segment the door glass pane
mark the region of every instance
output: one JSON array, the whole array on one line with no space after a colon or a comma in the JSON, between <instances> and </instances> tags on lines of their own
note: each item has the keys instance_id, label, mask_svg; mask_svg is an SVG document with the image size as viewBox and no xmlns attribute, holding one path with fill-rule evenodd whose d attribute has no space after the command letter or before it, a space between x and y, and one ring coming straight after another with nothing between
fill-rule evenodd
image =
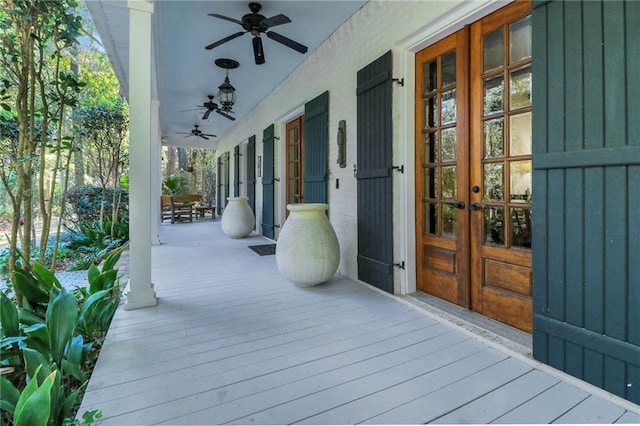
<instances>
[{"instance_id":1,"label":"door glass pane","mask_svg":"<svg viewBox=\"0 0 640 426\"><path fill-rule=\"evenodd\" d=\"M437 198L437 184L436 186L437 178L437 167L429 167L423 169L424 177L423 175L424 183L424 191L425 197L433 199Z\"/></svg>"},{"instance_id":2,"label":"door glass pane","mask_svg":"<svg viewBox=\"0 0 640 426\"><path fill-rule=\"evenodd\" d=\"M513 70L510 71L510 104L509 106L510 110L531 106L531 67L529 64L528 66Z\"/></svg>"},{"instance_id":3,"label":"door glass pane","mask_svg":"<svg viewBox=\"0 0 640 426\"><path fill-rule=\"evenodd\" d=\"M423 65L424 83L424 88L425 94L431 92L437 88L437 62L438 61L434 60Z\"/></svg>"},{"instance_id":4,"label":"door glass pane","mask_svg":"<svg viewBox=\"0 0 640 426\"><path fill-rule=\"evenodd\" d=\"M423 229L425 234L430 234L435 235L437 232L437 205L433 203L423 203Z\"/></svg>"},{"instance_id":5,"label":"door glass pane","mask_svg":"<svg viewBox=\"0 0 640 426\"><path fill-rule=\"evenodd\" d=\"M504 209L501 207L485 207L484 210L485 238L485 242L492 245L504 245Z\"/></svg>"},{"instance_id":6,"label":"door glass pane","mask_svg":"<svg viewBox=\"0 0 640 426\"><path fill-rule=\"evenodd\" d=\"M531 139L532 133L531 112L511 116L509 120L510 127L509 146L511 156L526 155L531 155L532 151L532 143Z\"/></svg>"},{"instance_id":7,"label":"door glass pane","mask_svg":"<svg viewBox=\"0 0 640 426\"><path fill-rule=\"evenodd\" d=\"M510 208L511 226L511 247L531 249L531 210L527 208Z\"/></svg>"},{"instance_id":8,"label":"door glass pane","mask_svg":"<svg viewBox=\"0 0 640 426\"><path fill-rule=\"evenodd\" d=\"M425 128L433 128L437 126L438 120L437 96L433 96L425 99L425 121L426 125Z\"/></svg>"},{"instance_id":9,"label":"door glass pane","mask_svg":"<svg viewBox=\"0 0 640 426\"><path fill-rule=\"evenodd\" d=\"M517 202L529 203L531 200L531 185L532 181L531 174L531 160L524 161L514 161L510 162L510 201Z\"/></svg>"},{"instance_id":10,"label":"door glass pane","mask_svg":"<svg viewBox=\"0 0 640 426\"><path fill-rule=\"evenodd\" d=\"M504 185L504 171L503 162L491 163L484 164L484 178L483 182L484 188L484 199L487 201L504 201L504 195L503 191Z\"/></svg>"},{"instance_id":11,"label":"door glass pane","mask_svg":"<svg viewBox=\"0 0 640 426\"><path fill-rule=\"evenodd\" d=\"M294 161L298 159L297 153L298 155L298 150L296 146L291 146L290 144L289 149L289 161Z\"/></svg>"},{"instance_id":12,"label":"door glass pane","mask_svg":"<svg viewBox=\"0 0 640 426\"><path fill-rule=\"evenodd\" d=\"M504 63L503 56L504 56L503 39L503 30L499 28L499 30L484 36L484 72L486 72L502 67Z\"/></svg>"},{"instance_id":13,"label":"door glass pane","mask_svg":"<svg viewBox=\"0 0 640 426\"><path fill-rule=\"evenodd\" d=\"M457 217L458 209L454 206L447 204L442 204L442 236L449 238L455 238L457 229Z\"/></svg>"},{"instance_id":14,"label":"door glass pane","mask_svg":"<svg viewBox=\"0 0 640 426\"><path fill-rule=\"evenodd\" d=\"M442 56L442 74L441 78L443 87L456 83L456 55L455 51L449 53Z\"/></svg>"},{"instance_id":15,"label":"door glass pane","mask_svg":"<svg viewBox=\"0 0 640 426\"><path fill-rule=\"evenodd\" d=\"M456 166L448 166L446 167L442 167L442 199L456 199Z\"/></svg>"},{"instance_id":16,"label":"door glass pane","mask_svg":"<svg viewBox=\"0 0 640 426\"><path fill-rule=\"evenodd\" d=\"M486 79L485 78L484 87L484 114L487 115L503 111L504 80L503 75Z\"/></svg>"},{"instance_id":17,"label":"door glass pane","mask_svg":"<svg viewBox=\"0 0 640 426\"><path fill-rule=\"evenodd\" d=\"M449 128L441 130L441 140L442 152L441 161L444 162L456 161L456 128Z\"/></svg>"},{"instance_id":18,"label":"door glass pane","mask_svg":"<svg viewBox=\"0 0 640 426\"><path fill-rule=\"evenodd\" d=\"M456 90L454 89L447 92L442 92L442 124L444 125L456 122Z\"/></svg>"},{"instance_id":19,"label":"door glass pane","mask_svg":"<svg viewBox=\"0 0 640 426\"><path fill-rule=\"evenodd\" d=\"M509 48L510 64L531 57L531 17L528 16L514 23L510 24L509 28L510 32L510 44Z\"/></svg>"},{"instance_id":20,"label":"door glass pane","mask_svg":"<svg viewBox=\"0 0 640 426\"><path fill-rule=\"evenodd\" d=\"M424 142L423 161L427 163L435 163L437 160L437 140L435 131L425 134Z\"/></svg>"},{"instance_id":21,"label":"door glass pane","mask_svg":"<svg viewBox=\"0 0 640 426\"><path fill-rule=\"evenodd\" d=\"M497 118L495 119L484 121L484 158L498 158L504 156L504 142L503 138L504 132L504 118Z\"/></svg>"}]
</instances>

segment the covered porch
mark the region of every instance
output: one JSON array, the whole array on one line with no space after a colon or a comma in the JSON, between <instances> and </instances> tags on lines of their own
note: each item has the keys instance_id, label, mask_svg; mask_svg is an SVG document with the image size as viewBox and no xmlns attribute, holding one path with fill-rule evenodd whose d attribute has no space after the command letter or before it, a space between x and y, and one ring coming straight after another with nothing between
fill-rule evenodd
<instances>
[{"instance_id":1,"label":"covered porch","mask_svg":"<svg viewBox=\"0 0 640 426\"><path fill-rule=\"evenodd\" d=\"M112 324L78 415L90 409L101 409L105 424L239 424L472 423L640 423L636 406L491 341L490 334L481 335L441 319L402 298L384 294L367 285L337 275L329 282L313 288L301 288L285 280L278 272L274 256L259 256L247 247L272 242L256 235L234 241L222 233L219 220L177 224L159 225L161 244L153 247L151 275L159 304L139 310L118 310Z\"/></svg>"}]
</instances>

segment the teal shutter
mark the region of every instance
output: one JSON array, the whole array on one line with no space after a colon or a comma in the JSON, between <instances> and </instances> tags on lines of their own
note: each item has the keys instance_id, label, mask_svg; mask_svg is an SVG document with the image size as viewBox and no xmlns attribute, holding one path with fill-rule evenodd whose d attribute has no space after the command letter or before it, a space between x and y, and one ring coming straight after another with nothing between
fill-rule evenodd
<instances>
[{"instance_id":1,"label":"teal shutter","mask_svg":"<svg viewBox=\"0 0 640 426\"><path fill-rule=\"evenodd\" d=\"M640 2L571 2L553 1L533 3L533 159L534 173L533 206L534 222L533 258L534 358L638 404L640 400L640 225L640 99Z\"/></svg>"},{"instance_id":2,"label":"teal shutter","mask_svg":"<svg viewBox=\"0 0 640 426\"><path fill-rule=\"evenodd\" d=\"M304 127L304 203L328 203L327 191L328 169L328 113L329 91L324 93L305 104Z\"/></svg>"},{"instance_id":3,"label":"teal shutter","mask_svg":"<svg viewBox=\"0 0 640 426\"><path fill-rule=\"evenodd\" d=\"M225 208L228 203L228 198L230 195L230 152L227 151L223 156L223 165L225 178L224 179L224 199L223 204Z\"/></svg>"},{"instance_id":4,"label":"teal shutter","mask_svg":"<svg viewBox=\"0 0 640 426\"><path fill-rule=\"evenodd\" d=\"M273 124L263 130L263 175L262 179L263 195L262 228L262 235L272 239L275 238L274 203L274 126Z\"/></svg>"},{"instance_id":5,"label":"teal shutter","mask_svg":"<svg viewBox=\"0 0 640 426\"><path fill-rule=\"evenodd\" d=\"M256 181L255 164L255 143L256 139L255 135L251 137L250 136L247 147L246 159L247 181L247 191L248 203L255 215L255 185Z\"/></svg>"},{"instance_id":6,"label":"teal shutter","mask_svg":"<svg viewBox=\"0 0 640 426\"><path fill-rule=\"evenodd\" d=\"M222 213L224 205L223 199L224 195L223 176L223 163L222 156L217 157L217 166L216 199L216 209L219 215Z\"/></svg>"},{"instance_id":7,"label":"teal shutter","mask_svg":"<svg viewBox=\"0 0 640 426\"><path fill-rule=\"evenodd\" d=\"M234 196L240 196L240 155L241 157L240 150L240 146L238 145L234 147Z\"/></svg>"},{"instance_id":8,"label":"teal shutter","mask_svg":"<svg viewBox=\"0 0 640 426\"><path fill-rule=\"evenodd\" d=\"M390 51L359 71L357 75L357 169L358 278L387 292L393 293L393 236L392 207L393 203L392 192L392 82L391 78L392 58Z\"/></svg>"}]
</instances>

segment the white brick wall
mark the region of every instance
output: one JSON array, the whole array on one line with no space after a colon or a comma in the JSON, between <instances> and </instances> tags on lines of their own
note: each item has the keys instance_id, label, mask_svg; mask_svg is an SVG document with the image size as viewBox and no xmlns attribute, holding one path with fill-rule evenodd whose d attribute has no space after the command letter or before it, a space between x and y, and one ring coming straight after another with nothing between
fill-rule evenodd
<instances>
[{"instance_id":1,"label":"white brick wall","mask_svg":"<svg viewBox=\"0 0 640 426\"><path fill-rule=\"evenodd\" d=\"M394 84L393 124L394 128L394 165L405 164L405 174L394 173L394 209L395 261L407 261L407 270L397 272L395 293L407 293L415 290L414 160L414 148L414 81L413 60L415 52L505 4L505 2L491 0L485 1L388 1L370 0L313 53L223 139L218 142L218 152L233 151L233 146L256 134L256 155L262 155L262 130L274 122L277 139L275 145L276 154L275 176L282 178L276 186L275 224L283 225L285 216L284 125L303 111L303 104L325 91L329 90L329 216L338 236L341 249L340 273L357 280L357 228L356 183L352 169L356 163L356 75L359 70L392 48L394 59L394 77L405 77L404 87ZM347 168L339 168L336 162L337 156L336 134L339 120L347 120ZM257 216L260 217L261 195L261 179L257 178L256 191ZM339 179L339 189L335 188Z\"/></svg>"}]
</instances>

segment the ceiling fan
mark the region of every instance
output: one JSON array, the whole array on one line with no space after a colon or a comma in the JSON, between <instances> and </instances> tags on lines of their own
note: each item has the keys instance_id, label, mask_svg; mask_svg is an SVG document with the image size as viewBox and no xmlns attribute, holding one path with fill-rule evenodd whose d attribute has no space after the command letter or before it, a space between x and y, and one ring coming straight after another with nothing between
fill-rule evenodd
<instances>
[{"instance_id":1,"label":"ceiling fan","mask_svg":"<svg viewBox=\"0 0 640 426\"><path fill-rule=\"evenodd\" d=\"M183 132L179 132L175 134L183 134L188 135L184 137L187 138L192 136L196 136L209 141L209 137L216 137L216 135L204 133L200 130L199 129L199 125L195 124L194 125L194 129L192 129L189 133Z\"/></svg>"},{"instance_id":2,"label":"ceiling fan","mask_svg":"<svg viewBox=\"0 0 640 426\"><path fill-rule=\"evenodd\" d=\"M211 13L210 16L236 23L242 26L244 30L230 35L206 46L205 49L212 49L238 37L248 32L252 34L253 38L252 42L255 62L257 64L261 64L265 63L264 52L260 33L264 33L271 39L301 53L306 53L309 48L276 32L269 31L271 27L291 22L290 18L282 14L268 18L258 13L262 7L259 3L253 2L249 2L249 8L252 12L245 15L239 20L222 15Z\"/></svg>"},{"instance_id":3,"label":"ceiling fan","mask_svg":"<svg viewBox=\"0 0 640 426\"><path fill-rule=\"evenodd\" d=\"M210 113L214 111L217 113L230 120L235 121L235 118L227 113L234 113L230 110L224 110L218 106L218 104L213 101L215 95L207 95L209 100L200 106L196 105L198 108L194 109L184 110L182 112L192 111L202 109L206 109L206 110L202 118L204 120L208 119Z\"/></svg>"}]
</instances>

